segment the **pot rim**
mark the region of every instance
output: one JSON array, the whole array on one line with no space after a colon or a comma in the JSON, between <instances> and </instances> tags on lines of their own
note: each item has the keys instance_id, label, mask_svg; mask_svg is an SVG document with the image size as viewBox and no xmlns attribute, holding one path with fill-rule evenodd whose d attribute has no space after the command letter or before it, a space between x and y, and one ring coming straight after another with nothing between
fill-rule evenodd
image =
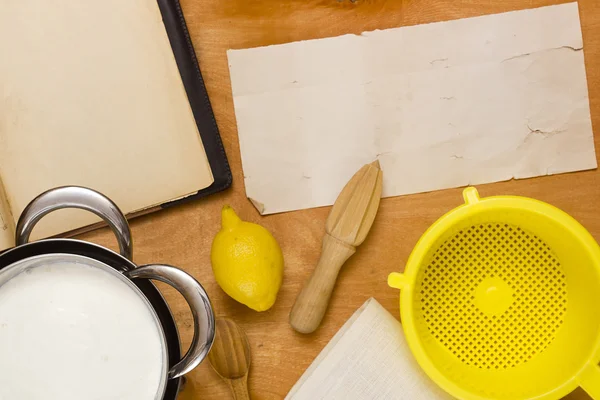
<instances>
[{"instance_id":1,"label":"pot rim","mask_svg":"<svg viewBox=\"0 0 600 400\"><path fill-rule=\"evenodd\" d=\"M63 242L67 242L84 245L89 247L93 247L99 250L112 253L111 256L115 256L119 258L122 263L127 265L123 272L135 269L137 266L134 262L128 259L121 254L109 248L92 242L71 238L62 238L54 237L52 238L42 239L18 245L2 252L0 252L0 258L3 258L8 255L17 251L22 251L30 247L38 247L41 243ZM58 253L45 253L42 255L49 254L76 254L74 253ZM112 269L117 269L108 265L106 265ZM1 266L0 265L0 272L4 268ZM80 255L81 256L90 258L92 257ZM21 260L27 258L27 257L21 258ZM18 262L19 260L13 262Z\"/></svg>"}]
</instances>

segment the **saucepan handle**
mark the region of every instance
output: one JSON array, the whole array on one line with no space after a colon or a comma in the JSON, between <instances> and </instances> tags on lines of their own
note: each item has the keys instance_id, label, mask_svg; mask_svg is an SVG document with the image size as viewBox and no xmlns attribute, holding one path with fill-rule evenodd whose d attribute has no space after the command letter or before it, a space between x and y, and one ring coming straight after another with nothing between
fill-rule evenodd
<instances>
[{"instance_id":1,"label":"saucepan handle","mask_svg":"<svg viewBox=\"0 0 600 400\"><path fill-rule=\"evenodd\" d=\"M206 357L212 346L215 335L215 319L212 307L207 294L199 282L190 275L176 267L160 264L152 264L139 267L125 273L131 280L137 278L158 280L171 286L181 293L187 302L191 310L193 318L194 332L192 342L188 351L178 363L169 370L169 379L178 378L191 371Z\"/></svg>"},{"instance_id":2,"label":"saucepan handle","mask_svg":"<svg viewBox=\"0 0 600 400\"><path fill-rule=\"evenodd\" d=\"M127 221L124 215L114 202L100 193L91 189L77 186L66 186L49 190L39 195L23 210L16 227L16 245L26 244L34 227L42 217L55 210L67 208L76 208L89 211L101 217L111 228L117 238L121 255L132 261L132 247L131 232Z\"/></svg>"}]
</instances>

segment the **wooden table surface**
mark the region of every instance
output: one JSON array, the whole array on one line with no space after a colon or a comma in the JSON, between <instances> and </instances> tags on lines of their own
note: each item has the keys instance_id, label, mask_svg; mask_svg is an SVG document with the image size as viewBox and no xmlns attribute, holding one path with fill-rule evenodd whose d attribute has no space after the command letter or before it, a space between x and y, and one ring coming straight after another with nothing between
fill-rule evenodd
<instances>
[{"instance_id":1,"label":"wooden table surface","mask_svg":"<svg viewBox=\"0 0 600 400\"><path fill-rule=\"evenodd\" d=\"M338 329L367 298L373 296L394 315L398 315L398 291L389 288L386 283L388 272L401 270L418 238L442 214L461 203L461 189L457 189L384 199L369 237L343 269L322 326L316 333L306 336L295 333L288 324L288 314L296 296L318 259L325 221L330 208L322 208L261 217L245 197L241 163L226 54L227 49L238 49L380 29L448 20L560 3L549 0L207 0L180 0L204 76L233 173L233 185L230 190L190 204L163 211L132 221L136 263L162 262L179 266L195 276L206 288L218 315L231 317L246 330L251 344L252 360L249 383L252 397L256 399L282 399ZM243 219L259 223L270 229L281 245L285 259L285 277L276 304L267 312L257 313L229 298L216 284L210 267L210 248L213 237L220 228L220 209L225 204L231 204ZM560 207L582 223L600 241L600 170L478 186L481 195L513 194L533 197ZM593 128L600 129L600 9L595 0L579 0ZM211 369L207 361L189 375L190 384L182 399L230 399L229 389ZM186 347L191 338L191 315L181 296L161 285L176 317ZM115 248L117 243L106 228L87 234L82 238ZM578 390L567 398L572 400L588 398L583 391ZM596 133L596 147L600 149L600 134Z\"/></svg>"}]
</instances>

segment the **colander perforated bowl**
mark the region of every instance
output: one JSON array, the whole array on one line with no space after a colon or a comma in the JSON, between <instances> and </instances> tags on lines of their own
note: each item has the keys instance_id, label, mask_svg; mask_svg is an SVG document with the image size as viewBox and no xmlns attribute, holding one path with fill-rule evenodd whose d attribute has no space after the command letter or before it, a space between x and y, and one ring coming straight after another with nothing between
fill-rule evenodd
<instances>
[{"instance_id":1,"label":"colander perforated bowl","mask_svg":"<svg viewBox=\"0 0 600 400\"><path fill-rule=\"evenodd\" d=\"M408 343L419 364L436 383L458 399L558 399L581 385L592 397L600 400L600 369L597 365L600 358L600 248L588 232L569 215L543 202L522 197L500 196L480 199L475 188L467 188L463 193L465 204L451 211L431 226L418 242L409 259L404 273L391 273L388 280L390 286L401 289L400 304L401 318Z\"/></svg>"}]
</instances>

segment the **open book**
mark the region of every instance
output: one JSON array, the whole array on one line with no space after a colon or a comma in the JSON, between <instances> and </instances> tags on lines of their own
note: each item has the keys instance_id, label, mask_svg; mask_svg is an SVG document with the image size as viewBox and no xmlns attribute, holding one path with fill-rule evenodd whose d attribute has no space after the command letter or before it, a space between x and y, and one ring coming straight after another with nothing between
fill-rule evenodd
<instances>
[{"instance_id":1,"label":"open book","mask_svg":"<svg viewBox=\"0 0 600 400\"><path fill-rule=\"evenodd\" d=\"M15 224L24 207L41 192L61 185L78 185L90 187L110 197L126 214L133 215L149 212L177 199L204 194L202 190L219 183L218 191L229 185L230 177L226 160L202 80L177 0L91 0L86 2L33 0L23 1L0 0L0 152L0 250L13 246ZM46 237L87 226L100 220L93 215L79 210L61 210L43 219L33 232L32 239Z\"/></svg>"},{"instance_id":2,"label":"open book","mask_svg":"<svg viewBox=\"0 0 600 400\"><path fill-rule=\"evenodd\" d=\"M354 314L338 332L319 355L288 394L285 400L348 400L394 399L417 400L449 400L453 398L444 392L431 381L420 368L411 354L400 323L373 298L369 298Z\"/></svg>"}]
</instances>

